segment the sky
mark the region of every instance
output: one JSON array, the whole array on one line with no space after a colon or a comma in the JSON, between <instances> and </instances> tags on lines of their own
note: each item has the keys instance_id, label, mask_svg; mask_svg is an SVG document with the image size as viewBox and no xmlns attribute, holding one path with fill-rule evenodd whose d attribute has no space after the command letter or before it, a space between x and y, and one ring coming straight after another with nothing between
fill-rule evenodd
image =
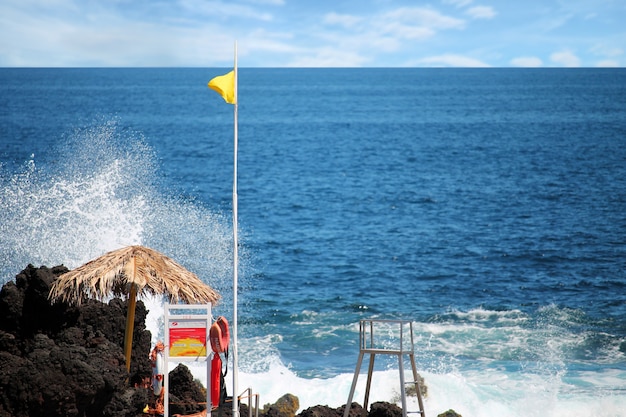
<instances>
[{"instance_id":1,"label":"sky","mask_svg":"<svg viewBox=\"0 0 626 417\"><path fill-rule=\"evenodd\" d=\"M626 67L626 0L248 0L0 0L0 67L228 67L233 65L235 42L239 67Z\"/></svg>"}]
</instances>

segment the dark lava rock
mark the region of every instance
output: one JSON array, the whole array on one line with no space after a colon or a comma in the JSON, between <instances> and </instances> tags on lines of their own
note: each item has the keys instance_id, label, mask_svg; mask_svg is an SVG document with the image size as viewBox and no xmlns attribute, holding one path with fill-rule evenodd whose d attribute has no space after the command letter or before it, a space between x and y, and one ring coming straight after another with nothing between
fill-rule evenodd
<instances>
[{"instance_id":1,"label":"dark lava rock","mask_svg":"<svg viewBox=\"0 0 626 417\"><path fill-rule=\"evenodd\" d=\"M264 414L268 417L295 417L295 413L299 408L299 399L292 394L285 394L280 398L273 404L268 407Z\"/></svg>"},{"instance_id":2,"label":"dark lava rock","mask_svg":"<svg viewBox=\"0 0 626 417\"><path fill-rule=\"evenodd\" d=\"M198 383L194 381L193 376L186 366L179 364L176 368L169 373L169 410L171 414L192 414L206 409L206 393Z\"/></svg>"},{"instance_id":3,"label":"dark lava rock","mask_svg":"<svg viewBox=\"0 0 626 417\"><path fill-rule=\"evenodd\" d=\"M131 370L130 375L126 370L123 349L127 302L116 299L107 304L91 300L76 308L63 303L51 304L48 299L50 287L57 277L68 270L64 266L36 268L30 265L16 276L15 282L7 282L0 291L0 398L0 416L24 417L43 416L137 416L148 402L147 389L133 386L132 382L139 381L151 375L149 356L151 335L145 328L146 309L142 302L138 302L136 308Z\"/></svg>"},{"instance_id":4,"label":"dark lava rock","mask_svg":"<svg viewBox=\"0 0 626 417\"><path fill-rule=\"evenodd\" d=\"M462 416L454 411L454 410L451 409L447 411L438 415L437 417L462 417Z\"/></svg>"},{"instance_id":5,"label":"dark lava rock","mask_svg":"<svg viewBox=\"0 0 626 417\"><path fill-rule=\"evenodd\" d=\"M344 414L337 409L329 407L325 405L319 405L310 407L302 411L299 415L301 417L342 417Z\"/></svg>"},{"instance_id":6,"label":"dark lava rock","mask_svg":"<svg viewBox=\"0 0 626 417\"><path fill-rule=\"evenodd\" d=\"M301 417L343 417L345 411L346 405L336 408L332 408L325 405L318 405L316 406L310 407L302 411L298 416ZM349 417L366 417L367 413L359 403L353 402L351 405L349 413Z\"/></svg>"},{"instance_id":7,"label":"dark lava rock","mask_svg":"<svg viewBox=\"0 0 626 417\"><path fill-rule=\"evenodd\" d=\"M385 402L375 402L371 405L368 417L402 417L402 409L396 405Z\"/></svg>"},{"instance_id":8,"label":"dark lava rock","mask_svg":"<svg viewBox=\"0 0 626 417\"><path fill-rule=\"evenodd\" d=\"M355 402L352 402L350 408L349 413L349 417L360 417L367 416L367 411L359 404ZM337 411L341 417L343 417L347 404L338 408Z\"/></svg>"}]
</instances>

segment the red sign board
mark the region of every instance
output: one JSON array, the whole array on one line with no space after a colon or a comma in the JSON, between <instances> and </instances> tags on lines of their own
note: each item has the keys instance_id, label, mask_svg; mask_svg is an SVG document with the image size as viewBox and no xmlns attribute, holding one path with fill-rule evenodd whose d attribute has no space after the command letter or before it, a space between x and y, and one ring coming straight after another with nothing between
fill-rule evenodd
<instances>
[{"instance_id":1,"label":"red sign board","mask_svg":"<svg viewBox=\"0 0 626 417\"><path fill-rule=\"evenodd\" d=\"M206 321L190 320L183 319L179 320L172 319L169 324L169 342L170 346L169 357L207 357L206 347L207 335L207 325Z\"/></svg>"}]
</instances>

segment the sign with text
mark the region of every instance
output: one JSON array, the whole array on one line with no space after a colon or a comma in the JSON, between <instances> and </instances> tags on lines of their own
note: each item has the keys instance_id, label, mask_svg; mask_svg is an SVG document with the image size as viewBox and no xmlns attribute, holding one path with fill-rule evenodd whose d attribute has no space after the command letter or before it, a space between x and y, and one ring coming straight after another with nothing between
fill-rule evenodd
<instances>
[{"instance_id":1,"label":"sign with text","mask_svg":"<svg viewBox=\"0 0 626 417\"><path fill-rule=\"evenodd\" d=\"M212 323L211 304L175 304L165 303L164 308L165 342L165 364L163 372L163 386L165 391L164 400L164 415L169 415L169 370L170 362L205 362L207 381L210 381L211 369L210 357L211 349L207 349L207 345L210 327ZM206 389L206 404L212 404L211 389Z\"/></svg>"},{"instance_id":2,"label":"sign with text","mask_svg":"<svg viewBox=\"0 0 626 417\"><path fill-rule=\"evenodd\" d=\"M169 329L169 341L170 345L169 354L170 357L207 357L206 347L207 335L207 322L202 320L170 318Z\"/></svg>"}]
</instances>

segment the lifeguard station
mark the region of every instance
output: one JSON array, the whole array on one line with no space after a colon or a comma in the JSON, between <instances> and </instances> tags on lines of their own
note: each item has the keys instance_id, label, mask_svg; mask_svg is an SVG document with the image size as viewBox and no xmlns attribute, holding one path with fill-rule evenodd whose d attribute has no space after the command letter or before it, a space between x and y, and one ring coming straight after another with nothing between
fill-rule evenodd
<instances>
[{"instance_id":1,"label":"lifeguard station","mask_svg":"<svg viewBox=\"0 0 626 417\"><path fill-rule=\"evenodd\" d=\"M359 324L359 355L351 388L343 417L349 417L351 407L364 356L369 354L369 363L363 408L367 411L375 359L375 355L394 355L398 357L401 399L402 403L402 415L405 417L409 414L418 414L422 417L426 417L423 404L415 361L412 322L400 320L361 320ZM407 405L405 385L410 384L415 386L419 409L415 411L407 411ZM413 381L405 382L403 359L404 355L408 356L412 369Z\"/></svg>"}]
</instances>

